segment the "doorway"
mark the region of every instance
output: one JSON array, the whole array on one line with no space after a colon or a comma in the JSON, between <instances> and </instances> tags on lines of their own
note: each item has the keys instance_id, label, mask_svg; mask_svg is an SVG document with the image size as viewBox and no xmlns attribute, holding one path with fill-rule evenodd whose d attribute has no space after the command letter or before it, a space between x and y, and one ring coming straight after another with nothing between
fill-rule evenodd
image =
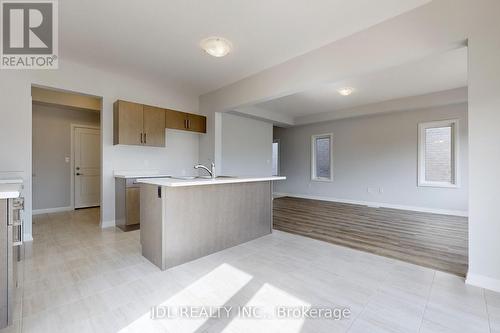
<instances>
[{"instance_id":1,"label":"doorway","mask_svg":"<svg viewBox=\"0 0 500 333\"><path fill-rule=\"evenodd\" d=\"M101 98L72 92L68 92L49 88L32 87L32 193L33 215L60 213L82 208L99 207L101 199L101 104Z\"/></svg>"}]
</instances>

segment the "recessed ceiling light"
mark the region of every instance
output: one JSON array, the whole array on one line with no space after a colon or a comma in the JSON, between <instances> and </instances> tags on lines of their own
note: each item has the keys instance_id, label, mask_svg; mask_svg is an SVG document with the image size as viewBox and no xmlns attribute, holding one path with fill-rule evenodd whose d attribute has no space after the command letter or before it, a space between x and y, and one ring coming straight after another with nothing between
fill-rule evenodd
<instances>
[{"instance_id":1,"label":"recessed ceiling light","mask_svg":"<svg viewBox=\"0 0 500 333\"><path fill-rule=\"evenodd\" d=\"M344 96L348 96L352 94L354 90L353 88L349 87L344 87L346 88L342 88L337 90L340 95Z\"/></svg>"},{"instance_id":2,"label":"recessed ceiling light","mask_svg":"<svg viewBox=\"0 0 500 333\"><path fill-rule=\"evenodd\" d=\"M222 57L226 56L230 52L232 48L232 44L227 40L221 37L208 37L210 38L203 39L200 43L200 47L207 53L212 56L217 57Z\"/></svg>"}]
</instances>

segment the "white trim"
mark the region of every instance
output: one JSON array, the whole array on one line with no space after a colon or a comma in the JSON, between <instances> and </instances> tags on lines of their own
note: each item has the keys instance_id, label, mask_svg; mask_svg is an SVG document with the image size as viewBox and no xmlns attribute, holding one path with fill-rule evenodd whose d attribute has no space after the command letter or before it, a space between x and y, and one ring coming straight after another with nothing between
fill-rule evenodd
<instances>
[{"instance_id":1,"label":"white trim","mask_svg":"<svg viewBox=\"0 0 500 333\"><path fill-rule=\"evenodd\" d=\"M468 217L468 212L460 210L451 210L434 208L424 207L405 205L386 203L355 200L312 195L300 194L285 193L281 192L276 192L272 194L274 198L289 196L290 197L326 201L351 204L369 206L367 207L380 208L378 207L410 211L421 212L439 214L457 216Z\"/></svg>"},{"instance_id":2,"label":"white trim","mask_svg":"<svg viewBox=\"0 0 500 333\"><path fill-rule=\"evenodd\" d=\"M69 206L65 207L60 207L41 209L37 209L32 211L32 214L35 215L53 213L69 211L73 211L74 210L73 207Z\"/></svg>"},{"instance_id":3,"label":"white trim","mask_svg":"<svg viewBox=\"0 0 500 333\"><path fill-rule=\"evenodd\" d=\"M106 228L115 227L115 220L110 220L106 221L102 220L100 225L102 229Z\"/></svg>"},{"instance_id":4,"label":"white trim","mask_svg":"<svg viewBox=\"0 0 500 333\"><path fill-rule=\"evenodd\" d=\"M326 133L324 134L311 135L311 181L320 182L333 182L333 133ZM330 141L330 178L318 177L316 175L316 150L315 141L319 138L324 138L328 137Z\"/></svg>"},{"instance_id":5,"label":"white trim","mask_svg":"<svg viewBox=\"0 0 500 333\"><path fill-rule=\"evenodd\" d=\"M25 238L22 239L25 240L30 238L32 239L32 220L33 211L32 213L33 203L33 159L32 155L33 147L33 123L33 106L31 92L31 88L30 86L29 103L29 110L27 124L27 129L26 134L28 143L26 149L27 157L26 174L22 177L25 179L24 192L23 194L25 198L24 209L23 233Z\"/></svg>"},{"instance_id":6,"label":"white trim","mask_svg":"<svg viewBox=\"0 0 500 333\"><path fill-rule=\"evenodd\" d=\"M281 161L281 146L280 139L273 139L273 144L275 144L275 142L278 146L277 157L277 173L276 175L274 174L271 176L279 176L281 173L281 165L280 167Z\"/></svg>"},{"instance_id":7,"label":"white trim","mask_svg":"<svg viewBox=\"0 0 500 333\"><path fill-rule=\"evenodd\" d=\"M102 132L100 126L95 126L83 124L71 123L70 126L70 173L71 171L70 178L70 205L72 209L75 209L75 174L74 170L75 148L74 146L75 142L75 130L78 128L94 129L99 130L99 134L102 138ZM102 173L102 156L100 156L101 160L100 165L100 172ZM100 179L102 184L102 174ZM102 151L102 144L100 148ZM101 195L102 197L102 192Z\"/></svg>"},{"instance_id":8,"label":"white trim","mask_svg":"<svg viewBox=\"0 0 500 333\"><path fill-rule=\"evenodd\" d=\"M459 119L451 119L449 120L444 120L429 122L418 123L418 186L421 187L460 188L459 158ZM452 159L453 175L453 179L452 183L445 182L427 181L425 177L425 130L430 128L447 127L451 126L452 130L452 150L453 154Z\"/></svg>"},{"instance_id":9,"label":"white trim","mask_svg":"<svg viewBox=\"0 0 500 333\"><path fill-rule=\"evenodd\" d=\"M496 292L500 292L500 280L477 274L468 273L465 282L466 284L491 290Z\"/></svg>"}]
</instances>

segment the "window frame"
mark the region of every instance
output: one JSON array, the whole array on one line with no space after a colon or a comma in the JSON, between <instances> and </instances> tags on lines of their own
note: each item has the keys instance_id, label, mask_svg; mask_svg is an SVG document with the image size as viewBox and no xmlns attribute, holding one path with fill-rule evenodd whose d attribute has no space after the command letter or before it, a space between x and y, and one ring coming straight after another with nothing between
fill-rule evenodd
<instances>
[{"instance_id":1,"label":"window frame","mask_svg":"<svg viewBox=\"0 0 500 333\"><path fill-rule=\"evenodd\" d=\"M311 181L322 182L333 182L333 133L327 133L325 134L319 134L311 136ZM330 178L321 177L316 176L316 140L322 138L330 138Z\"/></svg>"},{"instance_id":2,"label":"window frame","mask_svg":"<svg viewBox=\"0 0 500 333\"><path fill-rule=\"evenodd\" d=\"M418 186L421 187L456 188L460 188L459 145L460 145L459 138L459 119L450 119L448 120L444 120L428 122L423 122L418 124ZM425 130L432 128L439 128L441 127L451 127L452 153L452 182L427 181L425 177L426 173L425 160L426 135Z\"/></svg>"}]
</instances>

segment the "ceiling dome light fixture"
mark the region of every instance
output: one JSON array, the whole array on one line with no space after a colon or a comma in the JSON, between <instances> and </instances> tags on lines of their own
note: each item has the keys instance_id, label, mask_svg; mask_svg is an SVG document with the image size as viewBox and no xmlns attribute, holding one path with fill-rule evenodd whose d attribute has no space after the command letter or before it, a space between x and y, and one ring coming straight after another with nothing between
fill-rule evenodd
<instances>
[{"instance_id":1,"label":"ceiling dome light fixture","mask_svg":"<svg viewBox=\"0 0 500 333\"><path fill-rule=\"evenodd\" d=\"M348 96L352 94L354 90L353 88L349 87L343 87L345 88L341 88L337 90L340 95L344 96Z\"/></svg>"},{"instance_id":2,"label":"ceiling dome light fixture","mask_svg":"<svg viewBox=\"0 0 500 333\"><path fill-rule=\"evenodd\" d=\"M221 37L208 37L210 38L203 39L200 43L200 47L207 53L212 56L217 57L223 57L230 53L232 48L232 44L228 40Z\"/></svg>"}]
</instances>

